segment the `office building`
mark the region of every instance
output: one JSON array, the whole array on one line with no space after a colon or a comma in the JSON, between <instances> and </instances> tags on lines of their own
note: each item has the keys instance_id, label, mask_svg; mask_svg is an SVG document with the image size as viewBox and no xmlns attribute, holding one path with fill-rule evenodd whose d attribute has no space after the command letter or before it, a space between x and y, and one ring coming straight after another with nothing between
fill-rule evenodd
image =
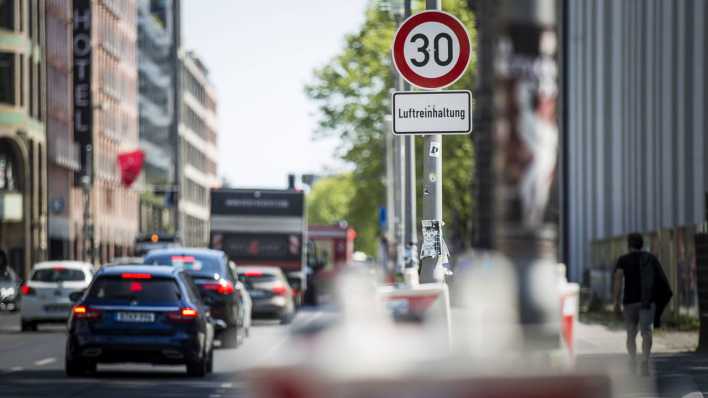
<instances>
[{"instance_id":1,"label":"office building","mask_svg":"<svg viewBox=\"0 0 708 398\"><path fill-rule=\"evenodd\" d=\"M45 42L46 17L44 0L11 0L0 2L0 249L8 253L10 264L20 275L27 277L32 264L47 257L47 176L46 172L47 152L45 124L47 113L46 95Z\"/></svg>"}]
</instances>

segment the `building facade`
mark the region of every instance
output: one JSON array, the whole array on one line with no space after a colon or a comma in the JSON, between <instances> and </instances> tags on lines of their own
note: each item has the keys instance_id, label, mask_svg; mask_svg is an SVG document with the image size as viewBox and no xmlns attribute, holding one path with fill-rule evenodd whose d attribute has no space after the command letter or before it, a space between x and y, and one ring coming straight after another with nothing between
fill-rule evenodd
<instances>
[{"instance_id":1,"label":"building facade","mask_svg":"<svg viewBox=\"0 0 708 398\"><path fill-rule=\"evenodd\" d=\"M126 188L121 184L117 161L118 153L138 147L137 56L137 5L135 0L48 0L47 52L49 81L48 99L50 112L48 126L50 192L48 205L50 212L50 257L57 259L79 259L101 263L117 256L130 254L138 228L138 209L139 191Z\"/></svg>"},{"instance_id":2,"label":"building facade","mask_svg":"<svg viewBox=\"0 0 708 398\"><path fill-rule=\"evenodd\" d=\"M22 276L27 277L32 263L45 259L47 254L47 176L46 172L47 148L45 125L47 111L46 100L45 39L46 20L44 0L6 0L0 2L0 248L8 253L11 266Z\"/></svg>"},{"instance_id":3,"label":"building facade","mask_svg":"<svg viewBox=\"0 0 708 398\"><path fill-rule=\"evenodd\" d=\"M83 207L81 191L74 183L74 173L78 172L80 166L79 149L73 137L72 74L72 3L60 0L46 0L46 39L47 43L46 54L47 86L47 140L48 160L47 164L48 202L48 230L49 246L48 255L50 259L80 258L82 249L76 238L81 233Z\"/></svg>"},{"instance_id":4,"label":"building facade","mask_svg":"<svg viewBox=\"0 0 708 398\"><path fill-rule=\"evenodd\" d=\"M611 275L616 258L626 250L625 236L634 231L644 234L649 250L658 255L676 292L673 310L695 314L697 310L694 234L705 230L708 152L708 48L708 28L704 25L708 15L708 4L704 1L653 0L649 1L572 0L566 3L565 17L564 72L565 79L564 122L565 138L564 163L566 216L564 226L570 279L590 284L598 297L609 298Z\"/></svg>"},{"instance_id":5,"label":"building facade","mask_svg":"<svg viewBox=\"0 0 708 398\"><path fill-rule=\"evenodd\" d=\"M175 108L177 103L176 88L177 67L176 56L179 43L179 4L177 0L140 0L138 4L139 124L141 149L145 152L144 179L144 187L140 202L140 233L146 235L156 232L175 234L176 174L176 137L177 115Z\"/></svg>"},{"instance_id":6,"label":"building facade","mask_svg":"<svg viewBox=\"0 0 708 398\"><path fill-rule=\"evenodd\" d=\"M208 70L194 52L189 51L180 54L180 72L179 147L178 159L179 197L179 226L182 242L188 246L207 246L209 238L210 208L210 189L219 185L217 173L218 155L217 146L217 106L216 93L208 78Z\"/></svg>"}]
</instances>

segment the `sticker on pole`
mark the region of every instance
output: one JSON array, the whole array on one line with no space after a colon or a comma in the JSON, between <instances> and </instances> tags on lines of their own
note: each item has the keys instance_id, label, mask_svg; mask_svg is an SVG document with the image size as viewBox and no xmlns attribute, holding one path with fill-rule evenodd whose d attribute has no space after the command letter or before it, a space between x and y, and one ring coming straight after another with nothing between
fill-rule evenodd
<instances>
[{"instance_id":1,"label":"sticker on pole","mask_svg":"<svg viewBox=\"0 0 708 398\"><path fill-rule=\"evenodd\" d=\"M465 27L458 19L451 15L440 11L425 11L412 16L402 23L395 35L392 50L394 65L401 76L412 85L425 89L437 89L446 87L452 84L463 75L469 63L471 50L469 35Z\"/></svg>"},{"instance_id":2,"label":"sticker on pole","mask_svg":"<svg viewBox=\"0 0 708 398\"><path fill-rule=\"evenodd\" d=\"M394 92L392 96L393 133L397 135L408 134L469 134L472 130L472 117L471 92L466 90L454 91L423 92L419 91L408 91Z\"/></svg>"},{"instance_id":3,"label":"sticker on pole","mask_svg":"<svg viewBox=\"0 0 708 398\"><path fill-rule=\"evenodd\" d=\"M437 220L422 220L422 227L423 243L421 247L421 258L432 257L437 257L443 254L442 245L443 247L442 238L442 233L441 222Z\"/></svg>"}]
</instances>

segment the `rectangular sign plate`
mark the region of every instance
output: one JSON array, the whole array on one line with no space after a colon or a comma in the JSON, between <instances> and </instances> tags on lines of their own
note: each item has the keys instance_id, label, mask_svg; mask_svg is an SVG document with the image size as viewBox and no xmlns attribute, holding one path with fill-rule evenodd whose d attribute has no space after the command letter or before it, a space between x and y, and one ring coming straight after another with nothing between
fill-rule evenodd
<instances>
[{"instance_id":1,"label":"rectangular sign plate","mask_svg":"<svg viewBox=\"0 0 708 398\"><path fill-rule=\"evenodd\" d=\"M393 133L399 135L422 134L469 134L472 130L471 105L471 92L467 90L459 91L419 92L394 92L392 96L393 112Z\"/></svg>"},{"instance_id":2,"label":"rectangular sign plate","mask_svg":"<svg viewBox=\"0 0 708 398\"><path fill-rule=\"evenodd\" d=\"M116 315L116 320L120 322L130 322L147 323L154 322L155 318L155 314L146 312L118 312Z\"/></svg>"}]
</instances>

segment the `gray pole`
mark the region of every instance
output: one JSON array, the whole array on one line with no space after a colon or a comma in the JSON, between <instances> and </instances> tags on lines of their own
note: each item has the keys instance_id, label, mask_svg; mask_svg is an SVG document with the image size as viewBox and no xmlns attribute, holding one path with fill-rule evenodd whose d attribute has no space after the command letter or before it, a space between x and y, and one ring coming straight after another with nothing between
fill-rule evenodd
<instances>
[{"instance_id":1,"label":"gray pole","mask_svg":"<svg viewBox=\"0 0 708 398\"><path fill-rule=\"evenodd\" d=\"M405 158L405 229L406 261L405 268L412 269L417 273L418 269L417 236L417 232L416 225L417 221L416 206L416 174L415 147L414 136L408 135L404 136ZM405 0L404 5L404 20L411 16L411 0ZM410 91L410 84L404 81L403 86L403 91Z\"/></svg>"},{"instance_id":2,"label":"gray pole","mask_svg":"<svg viewBox=\"0 0 708 398\"><path fill-rule=\"evenodd\" d=\"M84 260L95 264L95 230L93 222L93 213L91 208L92 204L91 198L93 182L93 162L92 145L87 145L84 149L86 153L86 161L84 173L80 179L83 193L83 247L85 254Z\"/></svg>"},{"instance_id":3,"label":"gray pole","mask_svg":"<svg viewBox=\"0 0 708 398\"><path fill-rule=\"evenodd\" d=\"M395 245L395 274L402 274L405 267L405 251L406 247L405 232L406 208L405 203L405 160L404 141L402 136L392 136L393 154L393 197L394 203L391 222L394 226L393 234ZM396 75L395 88L399 91L403 89L403 79ZM396 12L395 17L398 26L402 21L402 16ZM392 125L391 130L388 134L392 134Z\"/></svg>"},{"instance_id":4,"label":"gray pole","mask_svg":"<svg viewBox=\"0 0 708 398\"><path fill-rule=\"evenodd\" d=\"M395 235L396 221L394 185L395 175L395 168L394 145L395 138L392 132L392 123L391 116L387 114L385 122L385 129L384 133L385 145L385 156L386 202L386 228L384 232L386 238L385 257L384 272L389 273L392 269L392 262L394 258L392 250L395 241Z\"/></svg>"},{"instance_id":5,"label":"gray pole","mask_svg":"<svg viewBox=\"0 0 708 398\"><path fill-rule=\"evenodd\" d=\"M424 145L423 154L424 158L423 167L423 219L430 220L439 221L441 232L442 230L442 135L436 134L424 136ZM422 266L419 280L423 283L441 282L443 280L437 280L434 272L437 266L442 266L443 256L425 257L421 259ZM426 0L426 10L441 10L441 0Z\"/></svg>"}]
</instances>

